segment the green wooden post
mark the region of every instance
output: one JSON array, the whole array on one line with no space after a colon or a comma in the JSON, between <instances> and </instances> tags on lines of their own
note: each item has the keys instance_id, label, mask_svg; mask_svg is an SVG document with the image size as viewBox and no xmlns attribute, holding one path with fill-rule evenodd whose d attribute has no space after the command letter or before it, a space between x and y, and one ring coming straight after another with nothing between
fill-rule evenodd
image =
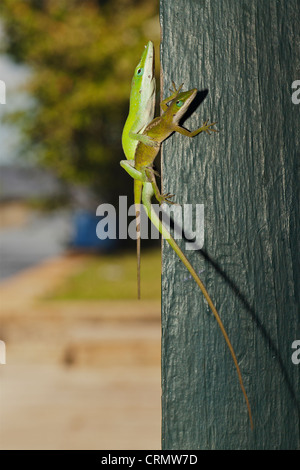
<instances>
[{"instance_id":1,"label":"green wooden post","mask_svg":"<svg viewBox=\"0 0 300 470\"><path fill-rule=\"evenodd\" d=\"M176 134L164 144L162 157L163 189L176 195L176 202L205 205L205 243L201 252L189 252L188 256L206 285L222 318L236 352L253 411L254 431L250 429L245 402L239 386L233 362L216 322L196 285L165 241L163 246L162 315L162 449L299 449L300 366L292 362L293 342L300 339L299 310L300 277L299 222L300 106L292 102L292 83L300 78L299 29L300 0L221 0L162 0L160 13L162 33L161 56L163 96L167 95L173 79L177 85L184 82L184 89L196 88L209 93L184 125L192 131L207 119L218 121L219 134L201 135L191 139Z\"/></svg>"}]
</instances>

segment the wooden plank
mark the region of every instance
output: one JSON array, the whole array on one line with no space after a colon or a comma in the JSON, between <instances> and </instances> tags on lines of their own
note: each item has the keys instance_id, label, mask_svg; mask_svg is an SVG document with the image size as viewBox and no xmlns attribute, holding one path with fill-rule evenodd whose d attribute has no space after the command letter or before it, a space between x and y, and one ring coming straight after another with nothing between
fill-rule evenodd
<instances>
[{"instance_id":1,"label":"wooden plank","mask_svg":"<svg viewBox=\"0 0 300 470\"><path fill-rule=\"evenodd\" d=\"M163 190L176 195L176 202L205 205L205 242L202 251L189 252L188 256L206 285L223 320L236 352L253 411L254 431L250 429L245 402L239 386L233 362L216 322L195 283L167 244L163 244L162 314L162 449L299 449L299 401L300 393L299 366L292 362L292 342L300 339L299 308L300 279L299 268L299 156L300 106L292 103L292 83L300 77L299 57L300 31L299 27L300 5L298 0L239 1L227 0L220 2L205 0L162 0L160 13L162 32L161 56L163 96L167 96L172 79L177 84L184 82L184 89L199 88L206 97L184 125L192 131L207 119L218 121L219 135L199 135L192 139L176 134L164 144L162 158Z\"/></svg>"}]
</instances>

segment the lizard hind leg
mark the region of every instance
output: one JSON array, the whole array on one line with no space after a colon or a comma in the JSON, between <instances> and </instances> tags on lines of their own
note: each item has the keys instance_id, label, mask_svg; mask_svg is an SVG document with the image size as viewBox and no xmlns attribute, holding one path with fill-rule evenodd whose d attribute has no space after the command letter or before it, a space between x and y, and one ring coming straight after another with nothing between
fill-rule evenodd
<instances>
[{"instance_id":1,"label":"lizard hind leg","mask_svg":"<svg viewBox=\"0 0 300 470\"><path fill-rule=\"evenodd\" d=\"M155 196L160 205L165 202L171 204L175 204L175 202L171 201L171 198L175 197L174 196L174 195L169 193L163 194L160 191L157 185L155 177L156 172L150 167L144 167L144 171L146 175L148 182L151 183L154 193Z\"/></svg>"}]
</instances>

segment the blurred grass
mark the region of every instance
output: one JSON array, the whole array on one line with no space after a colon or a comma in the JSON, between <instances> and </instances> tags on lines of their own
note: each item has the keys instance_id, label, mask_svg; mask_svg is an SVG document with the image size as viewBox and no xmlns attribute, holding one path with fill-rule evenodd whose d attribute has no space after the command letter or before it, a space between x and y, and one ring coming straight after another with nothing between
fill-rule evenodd
<instances>
[{"instance_id":1,"label":"blurred grass","mask_svg":"<svg viewBox=\"0 0 300 470\"><path fill-rule=\"evenodd\" d=\"M134 252L125 252L112 255L99 255L88 258L84 267L81 271L68 278L63 285L49 296L47 296L47 300L106 300L137 299L136 268L136 257ZM153 249L142 252L141 265L141 298L145 300L154 299L160 299L161 293L161 256L160 249Z\"/></svg>"}]
</instances>

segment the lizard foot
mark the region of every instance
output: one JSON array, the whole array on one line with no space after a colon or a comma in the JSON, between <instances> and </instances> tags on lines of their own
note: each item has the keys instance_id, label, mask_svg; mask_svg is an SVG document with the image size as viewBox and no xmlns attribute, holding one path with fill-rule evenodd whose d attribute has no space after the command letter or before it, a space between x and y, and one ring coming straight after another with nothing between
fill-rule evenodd
<instances>
[{"instance_id":1,"label":"lizard foot","mask_svg":"<svg viewBox=\"0 0 300 470\"><path fill-rule=\"evenodd\" d=\"M208 124L208 121L210 120L206 120L203 124L201 128L202 130L206 132L210 135L212 131L213 132L220 132L216 129L213 129L212 126L213 126L217 123L215 122Z\"/></svg>"},{"instance_id":2,"label":"lizard foot","mask_svg":"<svg viewBox=\"0 0 300 470\"><path fill-rule=\"evenodd\" d=\"M177 204L173 201L171 201L171 197L172 198L176 195L168 193L167 193L165 194L159 194L161 195L157 196L157 199L160 205L163 203L173 204Z\"/></svg>"},{"instance_id":3,"label":"lizard foot","mask_svg":"<svg viewBox=\"0 0 300 470\"><path fill-rule=\"evenodd\" d=\"M181 85L177 88L179 89L177 89L174 81L172 79L172 83L173 89L170 88L169 91L177 93L179 93L179 92L182 88L184 84L183 82Z\"/></svg>"}]
</instances>

